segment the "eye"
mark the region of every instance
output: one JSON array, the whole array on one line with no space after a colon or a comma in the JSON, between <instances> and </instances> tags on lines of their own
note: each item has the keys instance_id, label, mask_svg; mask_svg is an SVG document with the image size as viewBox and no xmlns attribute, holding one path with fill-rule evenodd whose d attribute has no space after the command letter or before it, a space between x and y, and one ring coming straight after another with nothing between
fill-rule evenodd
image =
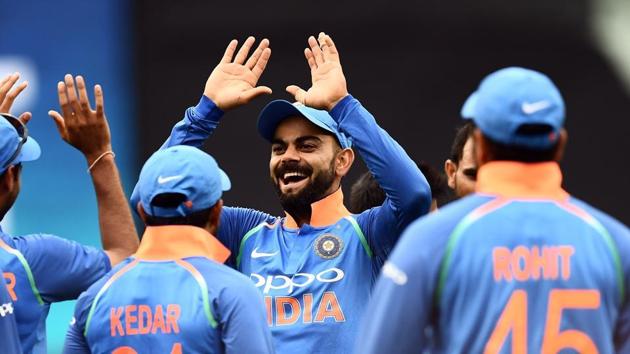
<instances>
[{"instance_id":1,"label":"eye","mask_svg":"<svg viewBox=\"0 0 630 354\"><path fill-rule=\"evenodd\" d=\"M273 146L272 144L272 153L277 155L278 154L283 154L286 149L286 147L282 145L278 144L274 144Z\"/></svg>"},{"instance_id":2,"label":"eye","mask_svg":"<svg viewBox=\"0 0 630 354\"><path fill-rule=\"evenodd\" d=\"M317 149L317 145L312 143L305 143L300 145L300 150L304 151L305 152L312 152L316 150Z\"/></svg>"}]
</instances>

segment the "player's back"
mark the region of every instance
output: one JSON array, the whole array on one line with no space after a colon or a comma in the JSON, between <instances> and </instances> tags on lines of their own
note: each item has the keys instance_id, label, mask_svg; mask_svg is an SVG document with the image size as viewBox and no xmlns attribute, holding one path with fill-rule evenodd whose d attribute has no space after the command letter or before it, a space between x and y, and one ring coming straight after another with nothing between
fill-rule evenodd
<instances>
[{"instance_id":1,"label":"player's back","mask_svg":"<svg viewBox=\"0 0 630 354\"><path fill-rule=\"evenodd\" d=\"M260 336L258 330L261 326L267 331L262 301L250 280L232 269L203 257L191 257L169 261L150 261L130 259L111 272L110 276L96 284L84 295L77 305L77 323L82 332L91 353L228 353L225 343L231 339L227 329L239 331L241 336L247 336L247 326L252 326L251 343L259 347L255 349L244 347L230 349L235 351L269 353L270 337ZM259 321L239 317L240 313L234 313L240 308L258 315Z\"/></svg>"},{"instance_id":2,"label":"player's back","mask_svg":"<svg viewBox=\"0 0 630 354\"><path fill-rule=\"evenodd\" d=\"M437 291L439 317L437 347L440 352L453 353L473 352L498 353L555 353L562 350L574 349L580 352L614 353L615 328L624 299L624 278L620 249L627 265L629 239L619 240L609 230L611 220L582 203L573 199L562 201L492 198L474 196L485 202L464 217L450 234L441 266Z\"/></svg>"}]
</instances>

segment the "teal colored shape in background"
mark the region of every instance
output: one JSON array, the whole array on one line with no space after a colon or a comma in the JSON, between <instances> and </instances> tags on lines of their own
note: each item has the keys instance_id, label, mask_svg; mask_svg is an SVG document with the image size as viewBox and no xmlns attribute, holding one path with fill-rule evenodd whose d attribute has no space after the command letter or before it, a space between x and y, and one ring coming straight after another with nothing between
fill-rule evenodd
<instances>
[{"instance_id":1,"label":"teal colored shape in background","mask_svg":"<svg viewBox=\"0 0 630 354\"><path fill-rule=\"evenodd\" d=\"M121 176L128 196L136 178L136 156L132 58L130 47L132 37L130 19L132 2L124 0L94 0L20 1L0 0L0 77L19 69L30 83L24 95L19 97L12 113L17 115L27 110L33 113L28 132L37 139L42 149L42 157L37 161L24 164L21 193L9 216L3 222L6 231L14 235L41 233L53 234L89 245L101 247L95 196L90 177L86 172L86 163L82 154L61 140L53 123L46 113L51 109L59 110L55 84L67 73L84 76L90 87L97 83L103 85L106 113L112 134L112 142ZM47 323L49 354L60 353L73 309L74 301L53 304ZM93 103L93 91L88 90Z\"/></svg>"}]
</instances>

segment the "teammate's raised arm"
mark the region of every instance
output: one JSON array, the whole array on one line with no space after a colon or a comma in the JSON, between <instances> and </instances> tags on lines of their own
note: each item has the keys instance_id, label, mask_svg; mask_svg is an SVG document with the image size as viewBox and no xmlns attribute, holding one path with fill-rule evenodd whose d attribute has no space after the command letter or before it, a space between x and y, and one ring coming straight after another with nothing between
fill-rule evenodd
<instances>
[{"instance_id":1,"label":"teammate's raised arm","mask_svg":"<svg viewBox=\"0 0 630 354\"><path fill-rule=\"evenodd\" d=\"M88 171L91 175L97 198L102 245L112 264L115 265L136 251L139 242L129 207L124 194L112 150L110 132L104 110L104 102L103 91L100 85L94 86L95 110L90 105L85 83L81 76L77 76L75 90L75 80L69 73L62 82L58 83L58 96L63 116L55 111L48 112L54 120L63 140L83 153L87 161Z\"/></svg>"}]
</instances>

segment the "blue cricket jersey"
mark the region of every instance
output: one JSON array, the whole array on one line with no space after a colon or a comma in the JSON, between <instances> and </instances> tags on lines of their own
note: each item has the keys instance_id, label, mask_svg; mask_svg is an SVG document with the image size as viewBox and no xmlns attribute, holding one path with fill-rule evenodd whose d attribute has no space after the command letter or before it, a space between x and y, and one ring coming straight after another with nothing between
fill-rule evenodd
<instances>
[{"instance_id":1,"label":"blue cricket jersey","mask_svg":"<svg viewBox=\"0 0 630 354\"><path fill-rule=\"evenodd\" d=\"M350 353L369 294L381 267L405 227L418 217L429 212L431 197L428 183L416 165L397 142L378 126L371 114L355 99L349 95L336 105L330 114L338 124L340 130L352 139L353 146L363 158L367 166L388 196L383 205L366 211L358 215L351 215L344 206L341 190L313 204L311 222L298 227L292 217L275 217L252 209L227 207L223 209L218 237L232 252L229 264L248 276L263 295L275 347L278 353ZM183 120L176 124L169 138L162 148L182 144L200 147L217 126L223 112L210 100L204 96L196 107L189 108ZM133 192L132 204L137 204L137 194Z\"/></svg>"},{"instance_id":2,"label":"blue cricket jersey","mask_svg":"<svg viewBox=\"0 0 630 354\"><path fill-rule=\"evenodd\" d=\"M0 266L3 270L3 276L15 308L15 315L22 347L24 353L46 353L46 330L45 323L51 303L75 299L93 283L105 275L111 268L109 259L103 251L55 236L40 234L16 237L9 236L0 230Z\"/></svg>"},{"instance_id":3,"label":"blue cricket jersey","mask_svg":"<svg viewBox=\"0 0 630 354\"><path fill-rule=\"evenodd\" d=\"M222 264L228 257L230 252L206 230L192 226L159 226L147 227L137 253L113 269L107 276L90 287L79 299L76 306L74 319L67 336L64 350L65 354L86 353L168 353L174 354L211 353L235 353L269 354L274 352L262 300L247 277Z\"/></svg>"},{"instance_id":4,"label":"blue cricket jersey","mask_svg":"<svg viewBox=\"0 0 630 354\"><path fill-rule=\"evenodd\" d=\"M13 303L7 290L3 279L0 277L0 352L7 354L18 354L22 353L17 328L15 321L15 313ZM2 273L2 269L0 269L0 273Z\"/></svg>"},{"instance_id":5,"label":"blue cricket jersey","mask_svg":"<svg viewBox=\"0 0 630 354\"><path fill-rule=\"evenodd\" d=\"M480 168L476 193L415 222L406 230L379 278L365 316L361 338L357 343L357 353L419 353L429 345L435 353L630 353L630 304L627 293L630 282L630 232L627 227L603 213L569 195L561 189L562 176L557 163L490 162ZM429 343L422 334L427 326L433 329L434 339Z\"/></svg>"}]
</instances>

